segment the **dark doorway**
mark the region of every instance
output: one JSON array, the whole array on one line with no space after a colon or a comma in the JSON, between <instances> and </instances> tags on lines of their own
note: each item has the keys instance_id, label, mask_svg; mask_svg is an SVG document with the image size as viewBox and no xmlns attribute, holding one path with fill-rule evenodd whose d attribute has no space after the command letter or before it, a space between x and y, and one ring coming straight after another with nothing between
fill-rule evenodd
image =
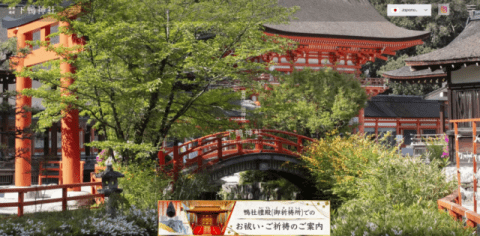
<instances>
[{"instance_id":1,"label":"dark doorway","mask_svg":"<svg viewBox=\"0 0 480 236\"><path fill-rule=\"evenodd\" d=\"M415 130L404 130L403 132L404 140L404 144L406 145L410 145L411 143L411 139L412 141L413 136L417 134L417 131Z\"/></svg>"},{"instance_id":2,"label":"dark doorway","mask_svg":"<svg viewBox=\"0 0 480 236\"><path fill-rule=\"evenodd\" d=\"M435 129L425 129L424 131L423 129L423 134L432 135L437 134Z\"/></svg>"}]
</instances>

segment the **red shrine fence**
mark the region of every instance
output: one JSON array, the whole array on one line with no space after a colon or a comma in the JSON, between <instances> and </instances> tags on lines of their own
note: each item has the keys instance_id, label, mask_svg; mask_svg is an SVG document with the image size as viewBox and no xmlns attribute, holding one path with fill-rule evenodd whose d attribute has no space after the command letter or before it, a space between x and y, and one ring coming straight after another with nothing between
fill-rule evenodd
<instances>
[{"instance_id":1,"label":"red shrine fence","mask_svg":"<svg viewBox=\"0 0 480 236\"><path fill-rule=\"evenodd\" d=\"M307 140L313 143L314 139L294 133L282 131L266 129L258 129L245 132L247 137L246 139L242 139L243 134L242 130L220 132L189 141L181 145L166 148L158 153L159 164L169 175L173 174L175 181L178 177L178 172L184 169L190 169L192 173L196 173L205 168L207 168L223 160L244 155L259 153L274 153L298 157L304 148L304 144ZM170 156L173 160L166 162L166 156ZM172 164L172 169L168 171L165 168Z\"/></svg>"},{"instance_id":2,"label":"red shrine fence","mask_svg":"<svg viewBox=\"0 0 480 236\"><path fill-rule=\"evenodd\" d=\"M480 141L477 134L477 122L480 122L480 118L473 119L465 119L449 120L454 125L455 143L455 151L458 185L458 191L437 201L439 210L443 210L449 213L455 220L464 221L465 225L471 227L477 227L480 223L480 214L477 213L477 141ZM473 160L473 211L470 210L462 206L461 179L460 166L460 155L464 155L460 153L459 142L459 138L465 137L466 135L462 136L459 132L459 123L463 126L466 122L471 128L471 135L467 135L472 138L472 155L470 155Z\"/></svg>"},{"instance_id":3,"label":"red shrine fence","mask_svg":"<svg viewBox=\"0 0 480 236\"><path fill-rule=\"evenodd\" d=\"M91 183L68 184L51 186L31 187L18 188L0 189L0 193L18 193L18 201L16 202L0 203L0 208L7 207L18 207L18 216L24 216L24 207L27 206L46 204L49 203L62 202L62 211L67 210L67 202L75 200L85 200L99 198L104 199L104 194L98 194L100 193L78 196L67 197L67 193L68 189L74 188L78 188L84 186L91 186L92 188L95 186L100 186L103 184L100 182L89 182ZM54 189L62 189L62 198L47 199L41 200L25 201L25 192L36 192L44 190L52 190Z\"/></svg>"}]
</instances>

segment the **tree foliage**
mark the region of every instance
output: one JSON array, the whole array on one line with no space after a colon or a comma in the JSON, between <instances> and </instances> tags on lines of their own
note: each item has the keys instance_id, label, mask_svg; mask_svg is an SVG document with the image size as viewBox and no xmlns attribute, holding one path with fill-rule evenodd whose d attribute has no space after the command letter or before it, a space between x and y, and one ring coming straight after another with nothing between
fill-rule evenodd
<instances>
[{"instance_id":1,"label":"tree foliage","mask_svg":"<svg viewBox=\"0 0 480 236\"><path fill-rule=\"evenodd\" d=\"M77 53L78 48L69 48L48 46L48 50L56 51L65 58L36 67L25 69L21 75L39 79L43 84L42 88L29 90L25 94L41 98L46 109L38 114L40 129L47 127L62 117L61 110L68 107L79 108L80 115L90 117L95 123L94 128L103 132L109 142L93 144L101 148L111 148L121 152L124 159L154 154L167 136L189 137L232 125L225 117L225 111L234 109L233 100L239 99L239 94L223 86L250 78L250 72L264 66L247 59L268 52L280 52L287 47L285 40L263 37L262 24L286 22L294 9L280 7L274 0L251 1L247 0L230 1L216 0L211 1L185 0L160 1L152 0L138 1L116 0L78 0L73 3L81 5L84 10L75 20L59 15L54 16L59 20L69 22L71 26L67 29L61 26L58 33L74 34L87 40L83 50ZM66 89L61 83L59 65L62 60L71 63L76 67L76 73L68 75L75 80L74 84ZM62 0L39 0L35 4L46 5L58 4ZM75 93L75 96L61 96L60 88L62 88Z\"/></svg>"},{"instance_id":2,"label":"tree foliage","mask_svg":"<svg viewBox=\"0 0 480 236\"><path fill-rule=\"evenodd\" d=\"M10 64L10 59L16 52L16 38L12 38L8 40L0 43L0 70L9 70ZM3 130L3 128L1 132L2 138L7 137L7 140L2 140L2 144L0 144L0 152L1 159L6 160L12 160L15 156L15 152L14 148L9 148L8 141L9 139L14 138L17 134L15 131ZM0 113L9 115L15 114L15 108L7 102L7 101L16 97L16 91L6 90L4 93L3 89L0 93ZM2 122L8 122L3 120L2 120Z\"/></svg>"},{"instance_id":3,"label":"tree foliage","mask_svg":"<svg viewBox=\"0 0 480 236\"><path fill-rule=\"evenodd\" d=\"M305 163L306 168L311 171L316 180L319 189L323 191L323 195L328 196L332 203L332 207L337 208L344 202L358 197L360 189L357 186L358 179L363 177L370 164L377 161L385 156L396 152L383 143L387 141L387 136L383 137L380 143L373 140L368 136L358 135L348 135L341 137L334 131L333 131L317 142L313 143L306 148L306 153L302 155L302 159Z\"/></svg>"},{"instance_id":4,"label":"tree foliage","mask_svg":"<svg viewBox=\"0 0 480 236\"><path fill-rule=\"evenodd\" d=\"M466 21L468 16L466 5L476 5L477 9L480 7L479 2L475 0L458 0L448 1L450 8L450 16L438 15L438 7L439 1L433 0L404 0L401 4L432 4L432 16L428 17L387 17L387 4L400 4L395 0L370 0L370 2L381 15L391 22L400 27L412 30L419 30L431 32L431 37L424 41L425 45L419 45L415 47L398 51L396 56L388 56L388 61L378 60L374 62L370 62L363 66L362 70L364 71L368 69L371 76L381 76L381 72L397 69L404 66L403 60L409 57L426 53L433 50L445 47L447 45L462 32L466 25Z\"/></svg>"},{"instance_id":5,"label":"tree foliage","mask_svg":"<svg viewBox=\"0 0 480 236\"><path fill-rule=\"evenodd\" d=\"M333 235L439 235L471 235L474 228L464 228L460 222L453 220L451 216L444 212L439 212L437 201L453 192L456 185L454 181L448 182L445 175L438 166L442 164L441 160L435 159L429 164L425 164L421 158L401 158L392 151L376 161L369 163L362 176L354 178L355 186L347 186L351 189L355 189L358 194L356 198L349 200L338 209L337 214L332 221L332 227Z\"/></svg>"},{"instance_id":6,"label":"tree foliage","mask_svg":"<svg viewBox=\"0 0 480 236\"><path fill-rule=\"evenodd\" d=\"M324 194L324 199L329 199L332 205L332 235L471 235L473 228L464 229L460 223L454 220L447 214L438 212L437 200L446 196L454 191L456 184L452 181L448 182L445 175L439 167L441 161L435 158L430 164L426 164L421 158L402 158L398 153L398 147L389 147L359 134L341 137L333 133L309 146L302 158L308 168L316 178L318 187ZM386 135L381 142L387 141Z\"/></svg>"},{"instance_id":7,"label":"tree foliage","mask_svg":"<svg viewBox=\"0 0 480 236\"><path fill-rule=\"evenodd\" d=\"M258 170L253 170L251 171L247 171L240 173L240 185L245 185L257 183L262 181L262 190L261 188L262 193L276 193L283 200L290 200L294 199L293 196L293 192L300 192L301 190L293 184L284 178L271 172L262 171Z\"/></svg>"},{"instance_id":8,"label":"tree foliage","mask_svg":"<svg viewBox=\"0 0 480 236\"><path fill-rule=\"evenodd\" d=\"M348 128L348 123L358 112L364 106L367 99L366 93L359 82L353 76L339 73L330 69L315 71L308 69L293 72L289 75L281 75L279 85L270 90L264 91L260 94L259 99L262 107L258 110L259 114L256 123L264 127L300 133L308 136L315 137L323 136L325 132L335 129L342 130Z\"/></svg>"},{"instance_id":9,"label":"tree foliage","mask_svg":"<svg viewBox=\"0 0 480 236\"><path fill-rule=\"evenodd\" d=\"M422 96L431 92L441 87L437 86L439 85L433 84L407 83L403 83L391 82L386 85L392 90L392 94L399 95L411 95Z\"/></svg>"}]
</instances>

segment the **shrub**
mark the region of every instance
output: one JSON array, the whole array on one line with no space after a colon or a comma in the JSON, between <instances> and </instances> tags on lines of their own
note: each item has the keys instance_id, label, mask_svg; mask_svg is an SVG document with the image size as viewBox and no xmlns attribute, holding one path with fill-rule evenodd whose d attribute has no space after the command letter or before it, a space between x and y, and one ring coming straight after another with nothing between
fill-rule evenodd
<instances>
[{"instance_id":1,"label":"shrub","mask_svg":"<svg viewBox=\"0 0 480 236\"><path fill-rule=\"evenodd\" d=\"M443 137L435 138L429 138L425 141L427 144L426 149L426 153L423 158L428 158L429 162L435 159L440 160L438 167L442 168L446 167L449 163L448 148L448 139L445 134Z\"/></svg>"},{"instance_id":2,"label":"shrub","mask_svg":"<svg viewBox=\"0 0 480 236\"><path fill-rule=\"evenodd\" d=\"M435 157L430 164L425 164L421 158L404 158L397 154L398 149L384 145L382 139L378 143L365 136L357 135L342 137L332 135L320 140L309 147L306 154L302 158L305 162L307 167L317 179L319 189L323 189L324 199L332 201L332 235L422 235L470 235L474 230L464 228L460 223L455 221L447 214L439 212L436 201L453 192L455 188L455 183L446 181L445 176L438 167L443 161Z\"/></svg>"},{"instance_id":3,"label":"shrub","mask_svg":"<svg viewBox=\"0 0 480 236\"><path fill-rule=\"evenodd\" d=\"M338 236L352 235L361 236L410 235L427 235L431 236L444 235L452 235L461 236L472 235L474 228L468 228L464 229L460 222L454 221L452 217L445 213L439 212L436 208L436 206L426 207L422 204L414 204L409 206L399 205L387 208L373 200L353 200L343 207L342 206L341 216L336 217L331 221L332 236Z\"/></svg>"},{"instance_id":4,"label":"shrub","mask_svg":"<svg viewBox=\"0 0 480 236\"><path fill-rule=\"evenodd\" d=\"M104 209L99 209L95 210L85 209L61 212L45 212L37 213L16 218L11 218L4 220L0 224L0 235L66 235L156 235L158 226L157 219L158 217L156 209L142 210L136 208L133 206L119 214L116 218L112 219L105 213Z\"/></svg>"},{"instance_id":5,"label":"shrub","mask_svg":"<svg viewBox=\"0 0 480 236\"><path fill-rule=\"evenodd\" d=\"M115 167L113 168L126 176L119 179L119 188L123 188L123 194L122 194L130 205L134 205L139 208L144 209L153 209L157 207L158 201L164 199L163 190L168 186L171 181L164 173L158 173L155 169L155 161L144 161L143 163L137 164L131 164L127 166Z\"/></svg>"},{"instance_id":6,"label":"shrub","mask_svg":"<svg viewBox=\"0 0 480 236\"><path fill-rule=\"evenodd\" d=\"M318 189L322 189L324 198L328 197L331 200L332 208L338 207L343 202L355 198L359 193L359 189L357 183L357 179L363 176L369 165L386 156L392 155L396 152L397 148L390 148L386 145L380 144L388 139L389 134L385 135L378 143L362 135L347 135L343 137L337 136L333 136L335 131L328 136L309 146L306 151L306 154L302 156L302 160L315 178L318 185Z\"/></svg>"},{"instance_id":7,"label":"shrub","mask_svg":"<svg viewBox=\"0 0 480 236\"><path fill-rule=\"evenodd\" d=\"M455 188L455 183L446 181L445 176L437 167L441 160L433 160L428 166L419 158L402 158L395 155L388 155L368 167L364 176L357 178L356 182L359 189L358 197L347 202L340 207L332 223L333 235L458 235L470 235L473 230L463 228L460 223L456 222L447 214L439 212L435 201L453 192Z\"/></svg>"},{"instance_id":8,"label":"shrub","mask_svg":"<svg viewBox=\"0 0 480 236\"><path fill-rule=\"evenodd\" d=\"M179 178L173 185L173 178L160 171L156 171L156 165L155 161L144 161L143 163L124 166L114 168L126 176L119 179L119 187L124 189L123 194L128 203L142 209L156 209L159 200L165 200L169 199L180 200L195 200L201 198L203 192L216 192L219 186L211 185L210 178L207 174L201 173L194 174L190 173L179 173ZM174 191L171 190L174 185Z\"/></svg>"},{"instance_id":9,"label":"shrub","mask_svg":"<svg viewBox=\"0 0 480 236\"><path fill-rule=\"evenodd\" d=\"M178 180L174 183L174 192L168 191L167 192L166 198L174 200L197 200L201 198L203 193L210 192L218 192L220 187L221 186L213 185L209 175L205 173L199 173L193 174L187 173L189 174L180 174Z\"/></svg>"},{"instance_id":10,"label":"shrub","mask_svg":"<svg viewBox=\"0 0 480 236\"><path fill-rule=\"evenodd\" d=\"M247 185L262 182L260 191L260 195L274 195L276 199L280 198L282 200L295 200L295 193L299 193L300 189L286 179L278 175L273 174L267 171L254 170L244 171L245 172L240 173L240 185Z\"/></svg>"},{"instance_id":11,"label":"shrub","mask_svg":"<svg viewBox=\"0 0 480 236\"><path fill-rule=\"evenodd\" d=\"M405 158L396 156L387 156L376 163L374 163L367 169L366 174L363 178L358 178L357 183L360 190L358 197L362 199L383 199L383 201L394 205L398 204L411 205L419 200L428 201L435 201L452 193L455 187L455 183L446 181L445 176L437 167L439 160L433 160L428 166L419 158Z\"/></svg>"}]
</instances>

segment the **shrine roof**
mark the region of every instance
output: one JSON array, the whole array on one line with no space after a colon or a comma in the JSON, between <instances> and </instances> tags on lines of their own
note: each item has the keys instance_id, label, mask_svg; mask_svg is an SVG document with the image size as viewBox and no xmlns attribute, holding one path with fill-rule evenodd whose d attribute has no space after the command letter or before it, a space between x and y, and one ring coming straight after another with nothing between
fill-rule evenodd
<instances>
[{"instance_id":1,"label":"shrine roof","mask_svg":"<svg viewBox=\"0 0 480 236\"><path fill-rule=\"evenodd\" d=\"M440 106L438 102L430 100L426 100L421 96L391 95L378 95L371 98L368 102L368 104L364 111L365 117L385 117L408 118L438 118L439 116Z\"/></svg>"},{"instance_id":2,"label":"shrine roof","mask_svg":"<svg viewBox=\"0 0 480 236\"><path fill-rule=\"evenodd\" d=\"M396 70L389 71L382 73L383 76L387 78L394 79L407 79L428 78L432 78L445 77L448 75L441 69L439 69L432 71L430 67L425 69L412 71L409 66L405 66L401 68Z\"/></svg>"},{"instance_id":3,"label":"shrine roof","mask_svg":"<svg viewBox=\"0 0 480 236\"><path fill-rule=\"evenodd\" d=\"M411 57L405 60L406 64L410 66L435 65L444 65L454 63L476 62L480 61L480 49L479 45L480 33L480 19L475 21L471 21L465 28L460 35L459 35L449 44L445 47L426 54Z\"/></svg>"},{"instance_id":4,"label":"shrine roof","mask_svg":"<svg viewBox=\"0 0 480 236\"><path fill-rule=\"evenodd\" d=\"M446 96L441 96L441 93L446 93L448 90L446 86L444 86L440 88L433 91L429 93L424 96L424 99L429 100L444 101L448 101L448 97Z\"/></svg>"},{"instance_id":5,"label":"shrine roof","mask_svg":"<svg viewBox=\"0 0 480 236\"><path fill-rule=\"evenodd\" d=\"M297 19L293 20L288 24L275 25L271 24L265 24L266 32L280 34L329 37L350 38L397 41L428 38L431 32L409 30L399 27L390 22L378 13L368 0L279 0L279 4L286 7L300 6L301 9L297 11L294 15Z\"/></svg>"}]
</instances>

